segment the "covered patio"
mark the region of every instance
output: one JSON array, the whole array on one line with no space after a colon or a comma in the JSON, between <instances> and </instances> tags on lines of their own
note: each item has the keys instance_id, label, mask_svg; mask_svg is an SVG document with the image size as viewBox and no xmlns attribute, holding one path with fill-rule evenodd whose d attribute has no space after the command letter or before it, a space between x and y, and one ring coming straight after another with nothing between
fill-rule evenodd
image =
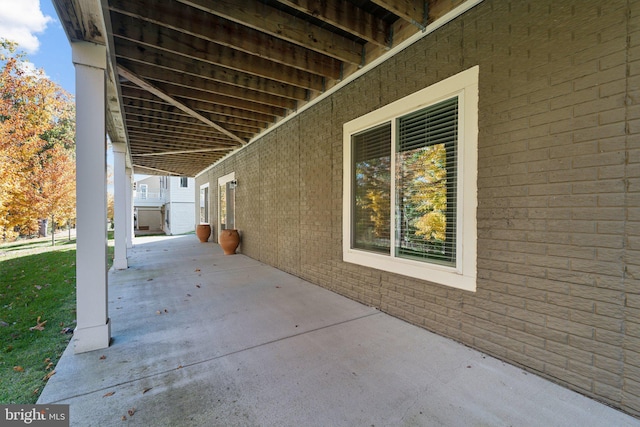
<instances>
[{"instance_id":1,"label":"covered patio","mask_svg":"<svg viewBox=\"0 0 640 427\"><path fill-rule=\"evenodd\" d=\"M155 426L368 426L415 425L568 426L640 426L637 419L487 355L309 283L243 255L224 256L218 244L201 244L194 236L139 238L129 257L129 269L109 272L109 311L120 319L113 326L111 347L75 355L71 346L66 350L38 403L70 404L71 426L126 425Z\"/></svg>"},{"instance_id":2,"label":"covered patio","mask_svg":"<svg viewBox=\"0 0 640 427\"><path fill-rule=\"evenodd\" d=\"M363 0L304 1L300 0L53 0L71 44L77 84L77 323L72 344L42 398L42 402L70 402L73 421L85 426L120 423L122 418L145 425L212 425L248 425L353 424L624 425L639 422L581 396L587 396L637 417L640 413L640 359L639 118L639 1ZM225 229L238 229L242 237L240 256L226 257L192 237L134 243L132 198L134 173L196 177L194 224L210 225L213 243ZM114 148L114 271L107 272L106 215L106 158L107 134ZM458 346L444 336L476 349Z\"/></svg>"}]
</instances>

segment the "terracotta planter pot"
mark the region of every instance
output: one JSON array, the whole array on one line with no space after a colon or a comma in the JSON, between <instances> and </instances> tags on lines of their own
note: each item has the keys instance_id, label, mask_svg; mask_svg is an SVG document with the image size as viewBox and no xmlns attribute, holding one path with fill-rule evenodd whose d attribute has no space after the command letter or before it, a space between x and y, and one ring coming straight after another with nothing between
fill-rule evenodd
<instances>
[{"instance_id":1,"label":"terracotta planter pot","mask_svg":"<svg viewBox=\"0 0 640 427\"><path fill-rule=\"evenodd\" d=\"M199 240L203 243L207 242L211 234L211 228L209 224L198 224L196 228L196 234Z\"/></svg>"},{"instance_id":2,"label":"terracotta planter pot","mask_svg":"<svg viewBox=\"0 0 640 427\"><path fill-rule=\"evenodd\" d=\"M240 240L239 234L237 230L233 229L229 229L227 230L221 230L219 237L219 243L223 250L225 255L229 255L234 254L239 244Z\"/></svg>"}]
</instances>

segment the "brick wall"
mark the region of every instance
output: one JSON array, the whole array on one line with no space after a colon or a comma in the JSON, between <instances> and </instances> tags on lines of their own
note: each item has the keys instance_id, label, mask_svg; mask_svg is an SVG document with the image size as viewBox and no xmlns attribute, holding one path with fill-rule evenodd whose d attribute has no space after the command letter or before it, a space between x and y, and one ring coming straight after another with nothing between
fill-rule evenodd
<instances>
[{"instance_id":1,"label":"brick wall","mask_svg":"<svg viewBox=\"0 0 640 427\"><path fill-rule=\"evenodd\" d=\"M241 250L245 254L415 324L457 340L639 416L640 412L640 29L640 1L486 1L380 65L198 178L198 185L209 180L214 189L218 177L234 170L238 181L236 222L243 238ZM342 124L475 65L480 65L477 292L472 293L342 262Z\"/></svg>"}]
</instances>

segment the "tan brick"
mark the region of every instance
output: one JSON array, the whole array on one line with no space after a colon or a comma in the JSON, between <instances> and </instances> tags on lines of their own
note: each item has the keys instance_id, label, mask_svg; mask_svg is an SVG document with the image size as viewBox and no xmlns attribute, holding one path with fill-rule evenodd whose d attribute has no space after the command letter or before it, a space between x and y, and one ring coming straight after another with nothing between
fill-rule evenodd
<instances>
[{"instance_id":1,"label":"tan brick","mask_svg":"<svg viewBox=\"0 0 640 427\"><path fill-rule=\"evenodd\" d=\"M243 184L237 192L237 221L245 232L242 252L341 294L538 372L567 386L630 411L640 411L640 299L635 292L640 269L640 147L640 105L631 102L640 85L640 1L564 2L483 2L453 22L421 40L225 161L198 180L216 182L217 177L234 170ZM466 292L342 262L342 124L476 64L480 64L477 234L478 238L477 292Z\"/></svg>"}]
</instances>

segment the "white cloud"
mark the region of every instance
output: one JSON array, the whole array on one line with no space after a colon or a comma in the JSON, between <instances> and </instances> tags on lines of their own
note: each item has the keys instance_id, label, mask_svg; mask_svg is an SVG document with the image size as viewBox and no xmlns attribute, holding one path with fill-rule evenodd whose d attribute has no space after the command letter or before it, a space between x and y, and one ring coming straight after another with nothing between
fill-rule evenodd
<instances>
[{"instance_id":1,"label":"white cloud","mask_svg":"<svg viewBox=\"0 0 640 427\"><path fill-rule=\"evenodd\" d=\"M52 17L44 15L41 9L39 0L0 0L0 38L5 38L17 42L20 48L30 54L37 52L40 44L36 35L44 32L49 22L53 20Z\"/></svg>"},{"instance_id":2,"label":"white cloud","mask_svg":"<svg viewBox=\"0 0 640 427\"><path fill-rule=\"evenodd\" d=\"M46 74L43 69L39 69L31 62L27 60L26 61L22 61L19 65L19 66L23 72L27 75L39 78L50 78Z\"/></svg>"}]
</instances>

